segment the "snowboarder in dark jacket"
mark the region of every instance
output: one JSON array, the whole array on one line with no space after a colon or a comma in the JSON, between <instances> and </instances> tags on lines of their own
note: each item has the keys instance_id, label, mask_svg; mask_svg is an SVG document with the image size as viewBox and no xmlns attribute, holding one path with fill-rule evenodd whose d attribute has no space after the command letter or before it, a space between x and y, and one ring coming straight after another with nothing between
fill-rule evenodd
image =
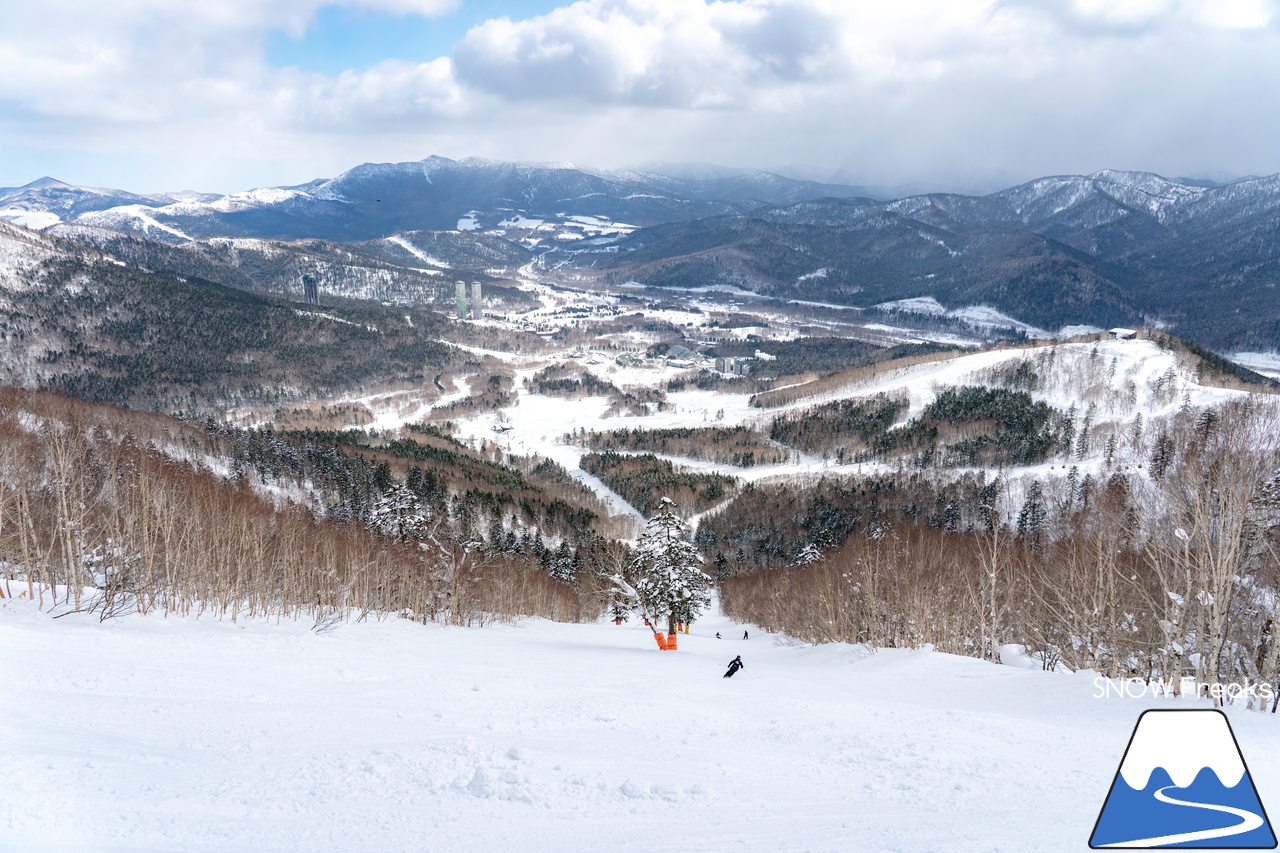
<instances>
[{"instance_id":1,"label":"snowboarder in dark jacket","mask_svg":"<svg viewBox=\"0 0 1280 853\"><path fill-rule=\"evenodd\" d=\"M743 639L746 640L748 639L748 631L744 630L744 634Z\"/></svg>"},{"instance_id":2,"label":"snowboarder in dark jacket","mask_svg":"<svg viewBox=\"0 0 1280 853\"><path fill-rule=\"evenodd\" d=\"M745 668L740 656L736 656L734 660L730 662L728 670L723 677L728 678L732 677L740 668Z\"/></svg>"}]
</instances>

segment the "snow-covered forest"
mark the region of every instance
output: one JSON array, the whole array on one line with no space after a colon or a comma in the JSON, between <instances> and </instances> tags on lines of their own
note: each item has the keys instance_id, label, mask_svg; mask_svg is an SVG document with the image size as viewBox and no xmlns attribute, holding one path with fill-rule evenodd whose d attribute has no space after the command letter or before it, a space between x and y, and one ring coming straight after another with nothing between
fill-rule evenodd
<instances>
[{"instance_id":1,"label":"snow-covered forest","mask_svg":"<svg viewBox=\"0 0 1280 853\"><path fill-rule=\"evenodd\" d=\"M978 477L940 489L918 477L900 475L857 486L857 495L843 507L827 507L860 532L828 550L811 549L794 568L753 570L724 580L725 612L813 642L849 642L881 647L924 647L998 661L1001 645L1019 644L1046 669L1095 670L1108 675L1207 685L1234 682L1280 683L1280 597L1280 412L1273 399L1251 398L1201 412L1176 415L1153 439L1137 436L1100 477L1071 466L1064 478L1023 480L1016 495L1002 476ZM1252 695L1245 704L1274 712L1276 704Z\"/></svg>"}]
</instances>

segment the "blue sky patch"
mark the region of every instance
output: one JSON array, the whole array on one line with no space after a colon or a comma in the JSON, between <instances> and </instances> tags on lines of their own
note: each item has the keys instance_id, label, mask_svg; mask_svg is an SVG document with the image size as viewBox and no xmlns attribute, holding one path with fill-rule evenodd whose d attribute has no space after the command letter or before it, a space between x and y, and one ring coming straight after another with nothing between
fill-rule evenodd
<instances>
[{"instance_id":1,"label":"blue sky patch","mask_svg":"<svg viewBox=\"0 0 1280 853\"><path fill-rule=\"evenodd\" d=\"M363 71L389 58L421 63L450 54L453 46L471 28L487 20L505 16L513 20L522 20L544 14L569 2L562 0L465 0L455 9L438 16L404 15L333 5L320 8L302 37L296 39L281 31L270 33L265 48L267 61L274 67L296 66L305 71L319 72L335 76L347 70Z\"/></svg>"}]
</instances>

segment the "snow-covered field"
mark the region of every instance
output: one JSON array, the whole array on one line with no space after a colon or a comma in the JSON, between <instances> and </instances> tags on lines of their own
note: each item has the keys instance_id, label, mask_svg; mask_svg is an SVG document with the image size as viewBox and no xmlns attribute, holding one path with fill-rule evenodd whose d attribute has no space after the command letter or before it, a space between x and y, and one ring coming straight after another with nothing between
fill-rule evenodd
<instances>
[{"instance_id":1,"label":"snow-covered field","mask_svg":"<svg viewBox=\"0 0 1280 853\"><path fill-rule=\"evenodd\" d=\"M1204 707L1193 700L1097 698L1092 674L1056 674L927 652L796 646L714 616L697 623L675 653L659 652L645 629L632 624L564 625L531 620L515 626L450 628L398 620L345 624L319 634L309 624L131 616L105 621L80 613L55 619L26 600L0 600L3 772L0 776L0 849L7 851L182 851L556 851L1081 851L1086 843L1139 713L1147 707ZM1232 723L1264 804L1280 804L1280 721L1269 715L1231 711ZM740 653L747 668L732 680L721 679L725 664Z\"/></svg>"}]
</instances>

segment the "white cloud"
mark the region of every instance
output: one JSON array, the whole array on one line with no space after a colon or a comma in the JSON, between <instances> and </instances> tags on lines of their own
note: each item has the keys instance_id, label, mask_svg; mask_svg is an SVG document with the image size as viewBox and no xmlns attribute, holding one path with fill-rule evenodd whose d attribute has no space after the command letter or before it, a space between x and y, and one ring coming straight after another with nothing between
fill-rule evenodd
<instances>
[{"instance_id":1,"label":"white cloud","mask_svg":"<svg viewBox=\"0 0 1280 853\"><path fill-rule=\"evenodd\" d=\"M1069 5L1073 12L1084 19L1124 26L1147 24L1168 16L1179 5L1166 0L1075 0Z\"/></svg>"},{"instance_id":2,"label":"white cloud","mask_svg":"<svg viewBox=\"0 0 1280 853\"><path fill-rule=\"evenodd\" d=\"M1249 30L1267 28L1274 19L1277 5L1276 0L1004 0L1009 4L1058 16L1067 26L1085 32L1102 33L1108 31L1121 34L1145 33L1156 30L1169 31L1187 27L1195 28L1233 30Z\"/></svg>"},{"instance_id":3,"label":"white cloud","mask_svg":"<svg viewBox=\"0 0 1280 853\"><path fill-rule=\"evenodd\" d=\"M319 176L368 160L476 154L513 159L568 159L605 166L656 158L766 165L789 162L851 167L867 181L1020 177L1114 166L1168 171L1280 171L1280 155L1270 143L1280 132L1274 89L1280 78L1280 44L1274 0L900 0L892 3L804 0L583 0L527 21L493 20L471 30L449 56L424 63L393 61L335 77L268 66L262 48L266 33L283 30L300 36L324 0L246 0L177 4L167 0L48 0L0 7L0 149L68 149L148 157L172 170L171 189L226 162L221 189L252 162L287 168L274 184ZM350 0L349 5L396 13L436 14L457 0ZM0 185L23 177L0 174Z\"/></svg>"},{"instance_id":4,"label":"white cloud","mask_svg":"<svg viewBox=\"0 0 1280 853\"><path fill-rule=\"evenodd\" d=\"M468 85L512 98L531 99L581 98L594 101L672 107L723 107L743 104L755 88L810 79L828 66L838 38L838 19L819 4L795 2L704 3L699 0L598 0L574 4L530 21L493 20L473 29L455 48L454 57L460 79Z\"/></svg>"},{"instance_id":5,"label":"white cloud","mask_svg":"<svg viewBox=\"0 0 1280 853\"><path fill-rule=\"evenodd\" d=\"M381 127L409 122L456 117L467 111L462 89L455 82L450 59L441 58L425 63L413 63L396 60L386 61L364 72L347 71L335 78L320 74L289 71L282 74L273 101L280 117L296 127L314 131L322 129L342 133L368 133Z\"/></svg>"},{"instance_id":6,"label":"white cloud","mask_svg":"<svg viewBox=\"0 0 1280 853\"><path fill-rule=\"evenodd\" d=\"M1208 25L1225 29L1258 29L1268 26L1275 17L1276 4L1267 0L1216 0L1216 2L1204 2L1197 4L1196 17Z\"/></svg>"}]
</instances>

